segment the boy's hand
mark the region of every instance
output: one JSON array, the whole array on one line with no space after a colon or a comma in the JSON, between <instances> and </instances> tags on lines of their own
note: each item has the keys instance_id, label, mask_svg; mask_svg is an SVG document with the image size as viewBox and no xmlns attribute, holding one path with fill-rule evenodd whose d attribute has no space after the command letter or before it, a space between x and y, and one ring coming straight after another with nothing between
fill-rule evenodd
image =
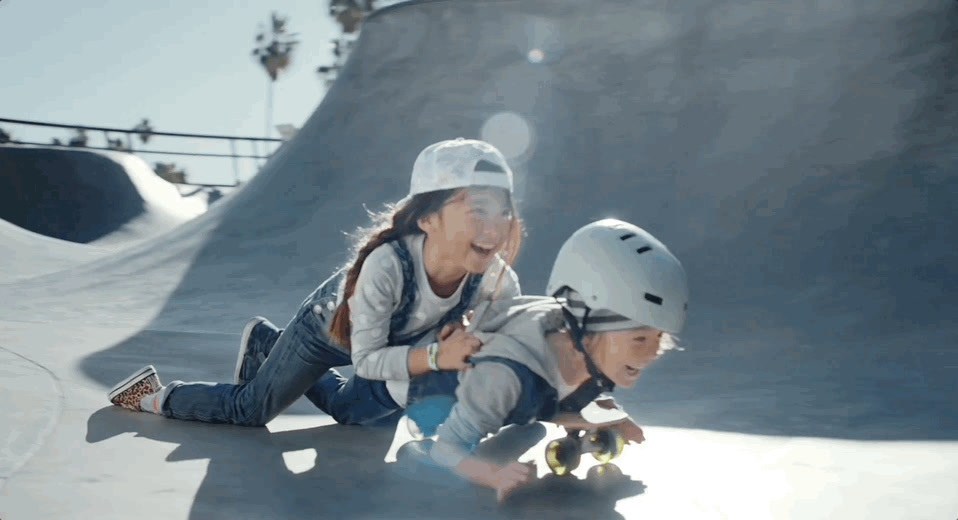
<instances>
[{"instance_id":1,"label":"boy's hand","mask_svg":"<svg viewBox=\"0 0 958 520\"><path fill-rule=\"evenodd\" d=\"M623 438L628 442L632 442L639 444L645 440L644 433L640 427L630 419L627 419L622 422L613 426L615 430L620 433Z\"/></svg>"},{"instance_id":2,"label":"boy's hand","mask_svg":"<svg viewBox=\"0 0 958 520\"><path fill-rule=\"evenodd\" d=\"M613 397L609 396L607 397L599 398L594 401L595 404L604 409L613 410L617 409L621 409L615 401Z\"/></svg>"},{"instance_id":3,"label":"boy's hand","mask_svg":"<svg viewBox=\"0 0 958 520\"><path fill-rule=\"evenodd\" d=\"M531 462L523 463L515 462L501 468L493 473L490 478L490 485L496 490L497 502L501 503L516 490L528 485L536 478L535 465Z\"/></svg>"},{"instance_id":4,"label":"boy's hand","mask_svg":"<svg viewBox=\"0 0 958 520\"><path fill-rule=\"evenodd\" d=\"M501 503L514 492L536 480L535 464L531 462L524 463L514 462L505 466L501 466L480 459L469 457L460 462L456 469L457 473L475 483L496 490L497 501Z\"/></svg>"}]
</instances>

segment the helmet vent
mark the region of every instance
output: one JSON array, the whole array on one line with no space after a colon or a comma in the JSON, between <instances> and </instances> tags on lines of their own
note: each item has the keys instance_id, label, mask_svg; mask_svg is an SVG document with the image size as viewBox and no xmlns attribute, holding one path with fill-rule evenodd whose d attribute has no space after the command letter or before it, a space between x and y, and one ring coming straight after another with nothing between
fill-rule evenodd
<instances>
[{"instance_id":1,"label":"helmet vent","mask_svg":"<svg viewBox=\"0 0 958 520\"><path fill-rule=\"evenodd\" d=\"M662 305L663 301L664 300L660 297L649 293L645 293L644 298L648 301L658 305Z\"/></svg>"},{"instance_id":2,"label":"helmet vent","mask_svg":"<svg viewBox=\"0 0 958 520\"><path fill-rule=\"evenodd\" d=\"M649 246L645 246L643 247L638 249L635 251L639 254L641 254L651 250L652 248Z\"/></svg>"},{"instance_id":3,"label":"helmet vent","mask_svg":"<svg viewBox=\"0 0 958 520\"><path fill-rule=\"evenodd\" d=\"M627 233L627 234L620 236L620 240L624 241L637 235L634 233Z\"/></svg>"}]
</instances>

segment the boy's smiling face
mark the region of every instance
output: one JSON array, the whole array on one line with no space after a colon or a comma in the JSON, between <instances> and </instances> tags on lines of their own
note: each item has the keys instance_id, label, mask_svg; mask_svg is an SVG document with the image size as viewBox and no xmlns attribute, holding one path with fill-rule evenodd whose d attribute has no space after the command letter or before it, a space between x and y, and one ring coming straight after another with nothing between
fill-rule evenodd
<instances>
[{"instance_id":1,"label":"boy's smiling face","mask_svg":"<svg viewBox=\"0 0 958 520\"><path fill-rule=\"evenodd\" d=\"M601 333L592 337L591 344L587 347L597 367L619 387L629 388L634 385L641 373L645 369L661 355L661 347L662 331L651 328L640 328L627 330Z\"/></svg>"}]
</instances>

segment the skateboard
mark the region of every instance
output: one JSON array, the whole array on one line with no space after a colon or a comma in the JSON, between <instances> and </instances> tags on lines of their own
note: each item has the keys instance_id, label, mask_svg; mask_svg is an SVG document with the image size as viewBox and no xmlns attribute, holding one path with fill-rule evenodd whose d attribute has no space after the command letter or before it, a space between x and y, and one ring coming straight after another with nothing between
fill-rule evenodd
<instances>
[{"instance_id":1,"label":"skateboard","mask_svg":"<svg viewBox=\"0 0 958 520\"><path fill-rule=\"evenodd\" d=\"M608 463L623 453L626 442L624 438L611 426L619 421L603 423L591 423L580 417L561 417L552 422L565 428L567 432L566 437L549 442L546 448L545 458L550 470L557 476L566 476L579 466L583 454L590 453L601 465L589 469L589 477L600 477L609 472L617 472L618 468Z\"/></svg>"}]
</instances>

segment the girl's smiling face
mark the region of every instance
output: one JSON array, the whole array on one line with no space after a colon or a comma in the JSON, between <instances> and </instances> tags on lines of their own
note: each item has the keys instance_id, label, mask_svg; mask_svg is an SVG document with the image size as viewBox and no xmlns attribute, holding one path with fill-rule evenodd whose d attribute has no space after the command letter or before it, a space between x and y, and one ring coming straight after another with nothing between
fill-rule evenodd
<instances>
[{"instance_id":1,"label":"girl's smiling face","mask_svg":"<svg viewBox=\"0 0 958 520\"><path fill-rule=\"evenodd\" d=\"M592 357L597 367L619 387L628 388L633 386L643 371L661 355L661 349L662 331L652 328L644 327L642 328L600 333L591 337L586 346Z\"/></svg>"},{"instance_id":2,"label":"girl's smiling face","mask_svg":"<svg viewBox=\"0 0 958 520\"><path fill-rule=\"evenodd\" d=\"M430 215L420 221L420 227L427 234L428 240L436 246L444 263L457 266L471 273L484 273L496 255L506 245L514 220L513 210L506 191L498 188L469 188L462 191L451 199L439 212Z\"/></svg>"}]
</instances>

